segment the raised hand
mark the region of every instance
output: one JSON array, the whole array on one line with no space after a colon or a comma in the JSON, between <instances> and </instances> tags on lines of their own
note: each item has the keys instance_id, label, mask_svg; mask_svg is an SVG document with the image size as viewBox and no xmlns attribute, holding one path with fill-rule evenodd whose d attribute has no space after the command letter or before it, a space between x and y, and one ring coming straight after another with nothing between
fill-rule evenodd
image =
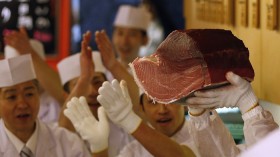
<instances>
[{"instance_id":1,"label":"raised hand","mask_svg":"<svg viewBox=\"0 0 280 157\"><path fill-rule=\"evenodd\" d=\"M91 80L94 73L94 65L92 57L92 50L89 44L91 37L91 33L92 32L88 31L87 32L83 34L83 39L81 45L80 66L81 64L81 79L87 79L85 80L89 81Z\"/></svg>"},{"instance_id":2,"label":"raised hand","mask_svg":"<svg viewBox=\"0 0 280 157\"><path fill-rule=\"evenodd\" d=\"M117 61L116 58L113 46L108 36L104 30L100 31L96 31L95 34L95 40L97 44L97 46L101 54L103 63L106 68L111 71L111 70L114 66Z\"/></svg>"},{"instance_id":3,"label":"raised hand","mask_svg":"<svg viewBox=\"0 0 280 157\"><path fill-rule=\"evenodd\" d=\"M103 107L98 108L98 117L99 121L94 117L90 110L86 101L85 97L79 97L81 98L74 97L67 103L67 107L64 111L65 116L67 116L70 120L79 134L81 135L82 139L88 141L88 144L89 142L92 153L97 153L102 151L108 148L108 144L109 130L110 130L108 121L107 116Z\"/></svg>"},{"instance_id":4,"label":"raised hand","mask_svg":"<svg viewBox=\"0 0 280 157\"><path fill-rule=\"evenodd\" d=\"M132 109L132 103L127 89L126 82L122 80L120 84L117 80L113 80L111 84L107 81L103 83L102 87L100 87L98 91L100 95L96 98L99 102L104 108L109 118L116 124L120 126L125 129L128 133L133 133L139 126L142 120L136 115Z\"/></svg>"},{"instance_id":5,"label":"raised hand","mask_svg":"<svg viewBox=\"0 0 280 157\"><path fill-rule=\"evenodd\" d=\"M21 27L20 26L19 31L13 31L9 34L4 37L4 40L7 45L9 45L14 48L18 51L18 53L22 54L26 54L30 53L36 50L33 50L31 45L29 41L29 38L25 29L26 28Z\"/></svg>"},{"instance_id":6,"label":"raised hand","mask_svg":"<svg viewBox=\"0 0 280 157\"><path fill-rule=\"evenodd\" d=\"M202 91L198 91L194 93L196 97L194 97L187 99L187 104L190 106L204 108L208 108L229 107L239 107L242 113L246 112L256 105L257 105L258 101L258 99L254 93L250 83L246 80L237 75L232 72L228 72L226 75L227 80L229 81L230 85L224 86L219 88Z\"/></svg>"}]
</instances>

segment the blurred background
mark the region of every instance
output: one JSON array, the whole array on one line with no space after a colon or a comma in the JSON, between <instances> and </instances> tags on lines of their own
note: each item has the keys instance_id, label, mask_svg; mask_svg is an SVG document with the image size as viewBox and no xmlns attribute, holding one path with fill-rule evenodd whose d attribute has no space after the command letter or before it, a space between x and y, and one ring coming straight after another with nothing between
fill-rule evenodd
<instances>
[{"instance_id":1,"label":"blurred background","mask_svg":"<svg viewBox=\"0 0 280 157\"><path fill-rule=\"evenodd\" d=\"M249 49L250 53L250 60L255 71L255 79L252 83L254 90L259 98L262 106L272 112L276 121L279 125L280 119L280 94L279 90L280 66L280 27L279 23L280 19L280 0L175 0L90 0L0 0L0 57L3 58L3 49L4 47L3 36L19 26L24 26L28 30L29 36L43 42L46 53L47 61L50 66L56 69L56 64L63 58L71 54L79 52L80 48L81 34L89 30L94 32L104 28L111 37L112 33L113 27L112 25L119 5L127 4L136 6L141 5L146 5L152 15L152 20L151 25L148 30L148 35L150 39L148 47L143 47L140 53L141 56L151 54L170 32L176 29L218 28L231 30L236 36L242 40ZM243 133L242 131L243 122L238 109L219 109L218 111L236 139L237 144L243 141ZM95 41L91 41L91 46L96 49Z\"/></svg>"}]
</instances>

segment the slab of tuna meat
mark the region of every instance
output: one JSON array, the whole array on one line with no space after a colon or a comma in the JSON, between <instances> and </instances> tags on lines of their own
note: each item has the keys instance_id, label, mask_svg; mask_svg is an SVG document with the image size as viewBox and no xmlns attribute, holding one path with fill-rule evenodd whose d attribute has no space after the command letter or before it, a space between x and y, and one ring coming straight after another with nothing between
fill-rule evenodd
<instances>
[{"instance_id":1,"label":"slab of tuna meat","mask_svg":"<svg viewBox=\"0 0 280 157\"><path fill-rule=\"evenodd\" d=\"M225 76L226 72L231 71L243 77L249 81L252 81L254 77L254 71L249 60L249 52L241 40L234 36L231 31L216 29L195 29L191 30L176 30L169 34L167 38L163 41L152 55L141 58L137 58L129 65L132 69L134 77L139 87L149 96L155 101L168 104L190 95L194 91L201 89L215 87L227 83Z\"/></svg>"}]
</instances>

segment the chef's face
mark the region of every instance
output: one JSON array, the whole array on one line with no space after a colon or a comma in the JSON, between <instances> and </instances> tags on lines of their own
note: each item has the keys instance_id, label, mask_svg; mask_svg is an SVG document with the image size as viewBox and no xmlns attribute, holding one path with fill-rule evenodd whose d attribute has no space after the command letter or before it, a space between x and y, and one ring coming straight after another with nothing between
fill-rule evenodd
<instances>
[{"instance_id":1,"label":"chef's face","mask_svg":"<svg viewBox=\"0 0 280 157\"><path fill-rule=\"evenodd\" d=\"M3 120L7 129L16 134L19 132L28 132L32 133L34 131L35 127L35 121L36 121L39 109L39 101L38 82L34 80L30 81L29 81L12 86L8 87L4 87L0 89L0 113L1 117Z\"/></svg>"},{"instance_id":2,"label":"chef's face","mask_svg":"<svg viewBox=\"0 0 280 157\"><path fill-rule=\"evenodd\" d=\"M118 26L114 28L113 36L112 38L114 46L121 60L126 62L129 63L133 61L137 56L138 58L138 54L141 47L142 46L147 44L147 36L144 32L143 30L132 28L124 27L120 27Z\"/></svg>"},{"instance_id":3,"label":"chef's face","mask_svg":"<svg viewBox=\"0 0 280 157\"><path fill-rule=\"evenodd\" d=\"M95 117L97 117L97 110L100 105L98 101L97 102L98 90L106 80L104 73L99 72L95 72L91 82L87 89L85 89L87 94L88 95L85 95L86 98L89 106L91 110ZM76 78L69 81L69 88L70 92L72 91L76 84L78 80L78 78Z\"/></svg>"},{"instance_id":4,"label":"chef's face","mask_svg":"<svg viewBox=\"0 0 280 157\"><path fill-rule=\"evenodd\" d=\"M174 104L164 104L155 102L151 99L145 94L142 96L143 109L146 117L151 125L157 130L166 135L170 137L171 136L175 134L178 130L180 130L184 123L185 118L184 115L184 108L182 105Z\"/></svg>"}]
</instances>

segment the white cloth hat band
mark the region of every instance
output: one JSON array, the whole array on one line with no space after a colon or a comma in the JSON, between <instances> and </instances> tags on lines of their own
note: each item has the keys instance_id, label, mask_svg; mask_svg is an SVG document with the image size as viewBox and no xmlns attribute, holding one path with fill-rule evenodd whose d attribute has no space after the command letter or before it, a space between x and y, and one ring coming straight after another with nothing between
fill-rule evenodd
<instances>
[{"instance_id":1,"label":"white cloth hat band","mask_svg":"<svg viewBox=\"0 0 280 157\"><path fill-rule=\"evenodd\" d=\"M151 17L150 13L144 8L142 7L135 7L127 5L123 5L122 7L121 5L118 11L114 22L114 26L121 26L125 27L134 28L145 30L147 30L148 27L150 23Z\"/></svg>"},{"instance_id":2,"label":"white cloth hat band","mask_svg":"<svg viewBox=\"0 0 280 157\"><path fill-rule=\"evenodd\" d=\"M61 60L57 65L58 70L62 84L63 85L64 85L69 81L80 76L81 72L80 61L80 53L77 53ZM95 68L95 72L100 72L105 73L106 69L103 65L101 57L99 52L95 51L93 51L92 54L92 56Z\"/></svg>"},{"instance_id":3,"label":"white cloth hat band","mask_svg":"<svg viewBox=\"0 0 280 157\"><path fill-rule=\"evenodd\" d=\"M0 61L0 87L7 87L11 86L28 81L35 79L36 79L36 76L31 57L30 53L25 55L22 55L17 57L5 59Z\"/></svg>"}]
</instances>

